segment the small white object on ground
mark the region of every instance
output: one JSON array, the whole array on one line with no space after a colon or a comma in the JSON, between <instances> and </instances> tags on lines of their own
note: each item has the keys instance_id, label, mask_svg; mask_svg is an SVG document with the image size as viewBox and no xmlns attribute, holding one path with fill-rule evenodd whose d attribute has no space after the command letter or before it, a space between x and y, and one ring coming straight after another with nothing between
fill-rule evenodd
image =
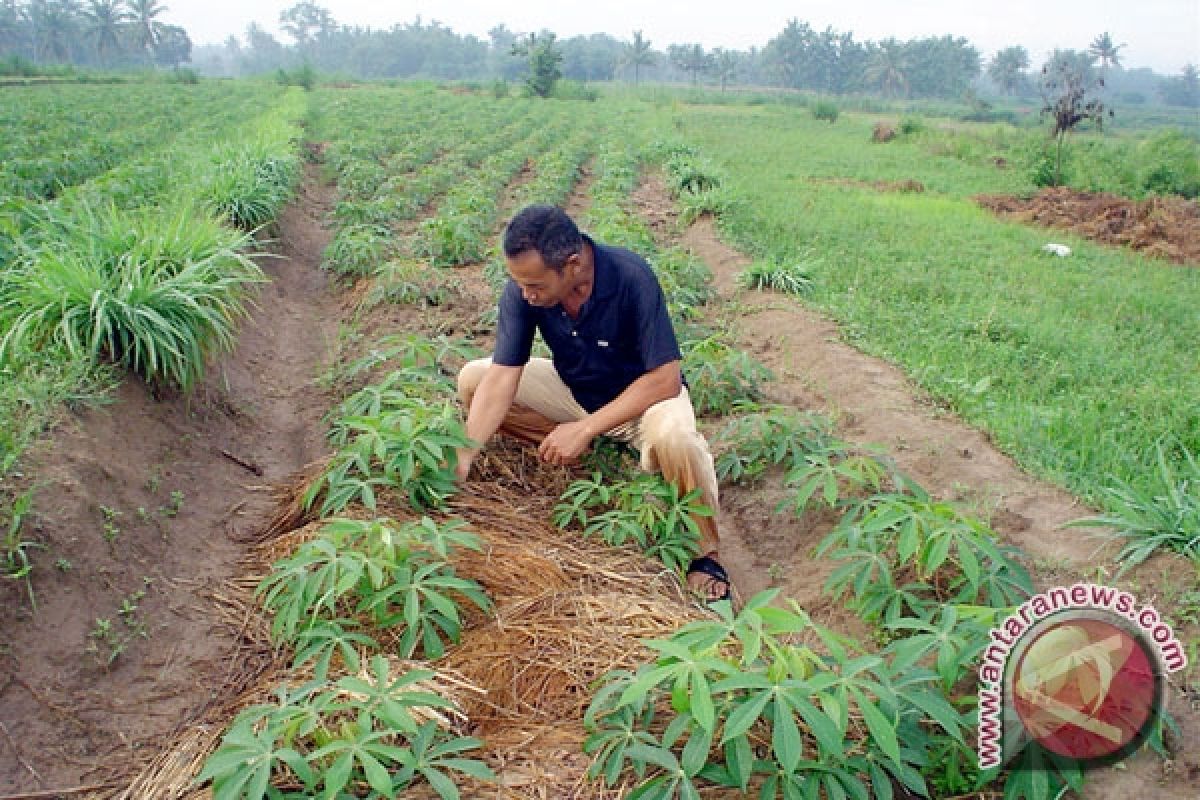
<instances>
[{"instance_id":1,"label":"small white object on ground","mask_svg":"<svg viewBox=\"0 0 1200 800\"><path fill-rule=\"evenodd\" d=\"M1066 257L1071 255L1071 248L1065 245L1056 243L1047 243L1040 248L1044 252L1056 255L1060 257Z\"/></svg>"}]
</instances>

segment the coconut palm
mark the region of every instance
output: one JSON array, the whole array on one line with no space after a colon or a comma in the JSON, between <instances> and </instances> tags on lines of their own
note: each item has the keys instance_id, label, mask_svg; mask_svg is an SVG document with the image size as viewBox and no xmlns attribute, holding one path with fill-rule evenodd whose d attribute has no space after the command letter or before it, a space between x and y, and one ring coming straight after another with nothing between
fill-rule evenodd
<instances>
[{"instance_id":1,"label":"coconut palm","mask_svg":"<svg viewBox=\"0 0 1200 800\"><path fill-rule=\"evenodd\" d=\"M130 18L133 23L134 31L134 43L138 50L149 60L160 37L162 24L157 18L167 11L167 7L156 0L126 0Z\"/></svg>"},{"instance_id":2,"label":"coconut palm","mask_svg":"<svg viewBox=\"0 0 1200 800\"><path fill-rule=\"evenodd\" d=\"M16 0L0 0L0 51L15 52L23 37L24 27L23 11L19 6Z\"/></svg>"},{"instance_id":3,"label":"coconut palm","mask_svg":"<svg viewBox=\"0 0 1200 800\"><path fill-rule=\"evenodd\" d=\"M107 66L111 53L119 49L119 36L122 24L129 19L128 13L122 6L122 0L90 0L89 6L84 12L86 36L90 39L101 64Z\"/></svg>"},{"instance_id":4,"label":"coconut palm","mask_svg":"<svg viewBox=\"0 0 1200 800\"><path fill-rule=\"evenodd\" d=\"M1007 94L1014 94L1022 88L1027 79L1024 71L1031 64L1028 53L1023 46L1013 46L1001 50L997 52L988 66L987 73L990 79Z\"/></svg>"},{"instance_id":5,"label":"coconut palm","mask_svg":"<svg viewBox=\"0 0 1200 800\"><path fill-rule=\"evenodd\" d=\"M633 31L633 41L625 45L623 59L627 65L633 66L634 72L634 83L637 84L639 79L639 67L643 65L653 65L657 59L651 49L651 42L643 38L642 30Z\"/></svg>"},{"instance_id":6,"label":"coconut palm","mask_svg":"<svg viewBox=\"0 0 1200 800\"><path fill-rule=\"evenodd\" d=\"M1115 45L1109 32L1105 32L1095 38L1089 47L1088 52L1101 62L1102 70L1111 66L1120 66L1119 50L1125 47L1125 43Z\"/></svg>"},{"instance_id":7,"label":"coconut palm","mask_svg":"<svg viewBox=\"0 0 1200 800\"><path fill-rule=\"evenodd\" d=\"M39 60L64 63L70 60L73 40L75 42L80 13L76 0L31 0L26 11L34 35L35 55Z\"/></svg>"},{"instance_id":8,"label":"coconut palm","mask_svg":"<svg viewBox=\"0 0 1200 800\"><path fill-rule=\"evenodd\" d=\"M885 95L892 97L906 95L909 87L909 80L905 73L909 67L907 58L904 52L904 45L892 37L880 42L872 53L864 74L864 79L867 85L879 88Z\"/></svg>"}]
</instances>

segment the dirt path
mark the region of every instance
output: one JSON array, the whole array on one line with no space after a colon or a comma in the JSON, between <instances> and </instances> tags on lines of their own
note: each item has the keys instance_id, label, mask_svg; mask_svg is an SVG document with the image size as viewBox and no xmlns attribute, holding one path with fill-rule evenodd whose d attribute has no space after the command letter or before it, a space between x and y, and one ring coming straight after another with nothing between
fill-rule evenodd
<instances>
[{"instance_id":1,"label":"dirt path","mask_svg":"<svg viewBox=\"0 0 1200 800\"><path fill-rule=\"evenodd\" d=\"M320 223L331 202L331 189L318 185L311 168L297 200L280 215L273 256L259 262L270 277L242 331L237 350L214 365L203 385L189 398L154 399L141 383L126 379L109 406L75 415L34 454L27 468L37 483L33 534L48 547L38 555L34 586L39 609L31 616L27 599L7 583L2 589L5 648L0 678L0 794L120 782L157 751L164 737L202 715L206 705L221 695L235 657L233 636L216 620L208 590L235 573L244 548L238 537L259 525L271 504L261 487L280 480L325 452L320 419L329 404L317 380L336 339L338 315L318 264L329 236Z\"/></svg>"}]
</instances>

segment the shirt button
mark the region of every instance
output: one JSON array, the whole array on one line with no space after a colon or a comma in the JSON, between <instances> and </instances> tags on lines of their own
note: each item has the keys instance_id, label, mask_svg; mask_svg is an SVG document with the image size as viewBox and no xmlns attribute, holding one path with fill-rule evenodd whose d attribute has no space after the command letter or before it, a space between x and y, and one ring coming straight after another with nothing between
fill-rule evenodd
<instances>
[{"instance_id":1,"label":"shirt button","mask_svg":"<svg viewBox=\"0 0 1200 800\"><path fill-rule=\"evenodd\" d=\"M577 331L572 331L571 334L573 337L577 336Z\"/></svg>"}]
</instances>

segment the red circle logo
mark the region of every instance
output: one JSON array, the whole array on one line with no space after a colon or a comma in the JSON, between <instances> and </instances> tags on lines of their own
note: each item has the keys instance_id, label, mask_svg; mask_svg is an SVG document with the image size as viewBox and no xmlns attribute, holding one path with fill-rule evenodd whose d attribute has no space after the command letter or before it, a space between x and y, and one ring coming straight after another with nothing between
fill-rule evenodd
<instances>
[{"instance_id":1,"label":"red circle logo","mask_svg":"<svg viewBox=\"0 0 1200 800\"><path fill-rule=\"evenodd\" d=\"M1058 622L1043 629L1022 654L1013 674L1012 695L1017 713L1030 737L1052 752L1075 759L1086 760L1107 757L1136 741L1154 714L1158 693L1154 661L1141 639L1117 625L1100 619L1078 618Z\"/></svg>"}]
</instances>

